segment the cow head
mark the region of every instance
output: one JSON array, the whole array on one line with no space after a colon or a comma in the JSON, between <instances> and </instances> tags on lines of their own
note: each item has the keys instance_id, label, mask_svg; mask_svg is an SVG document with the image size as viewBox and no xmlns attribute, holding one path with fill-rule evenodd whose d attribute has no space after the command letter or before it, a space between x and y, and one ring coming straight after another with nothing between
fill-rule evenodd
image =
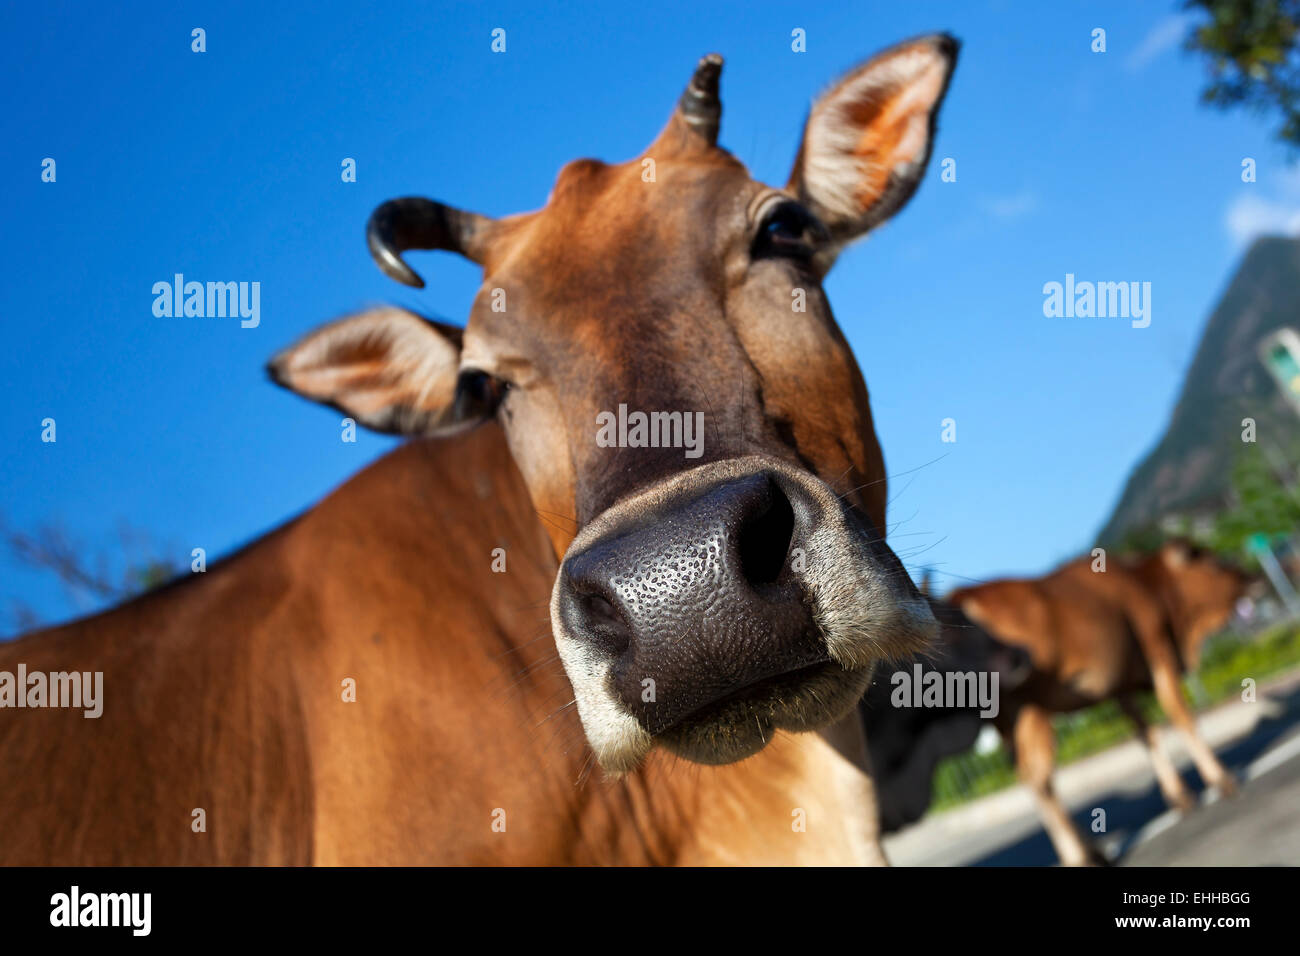
<instances>
[{"instance_id":1,"label":"cow head","mask_svg":"<svg viewBox=\"0 0 1300 956\"><path fill-rule=\"evenodd\" d=\"M887 485L863 379L822 291L821 281L843 246L893 215L916 190L929 159L936 117L955 61L956 42L933 35L894 47L847 74L813 105L789 181L776 189L753 180L739 161L718 146L720 56L702 59L667 126L641 156L617 166L584 159L563 167L544 209L495 221L424 199L395 199L376 210L367 229L371 251L385 272L408 285L424 285L400 256L408 249L455 250L483 266L483 283L463 332L390 307L343 319L310 335L271 361L273 380L382 431L440 436L496 417L562 562L551 599L552 628L588 740L606 770L630 770L657 744L700 763L733 762L762 748L775 729L814 730L846 716L862 694L875 661L922 648L935 626L928 608L883 540Z\"/></svg>"},{"instance_id":2,"label":"cow head","mask_svg":"<svg viewBox=\"0 0 1300 956\"><path fill-rule=\"evenodd\" d=\"M1195 668L1204 641L1225 626L1232 617L1238 602L1250 589L1254 580L1240 569L1223 561L1211 551L1182 540L1175 539L1166 542L1143 562L1146 574L1154 579L1171 614L1177 640L1188 666Z\"/></svg>"}]
</instances>

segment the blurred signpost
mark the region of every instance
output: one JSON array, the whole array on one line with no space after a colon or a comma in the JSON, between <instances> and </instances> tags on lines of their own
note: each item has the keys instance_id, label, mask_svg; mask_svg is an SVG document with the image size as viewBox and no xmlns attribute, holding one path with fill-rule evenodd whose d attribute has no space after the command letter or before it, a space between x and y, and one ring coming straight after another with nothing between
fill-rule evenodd
<instances>
[{"instance_id":1,"label":"blurred signpost","mask_svg":"<svg viewBox=\"0 0 1300 956\"><path fill-rule=\"evenodd\" d=\"M1260 359L1295 412L1300 416L1300 332L1290 327L1282 327L1264 337L1258 345ZM1256 556L1277 593L1292 614L1300 614L1300 599L1274 554L1268 534L1256 534L1251 537L1247 544L1248 549Z\"/></svg>"},{"instance_id":2,"label":"blurred signpost","mask_svg":"<svg viewBox=\"0 0 1300 956\"><path fill-rule=\"evenodd\" d=\"M1288 326L1275 331L1262 339L1259 345L1259 353L1261 360L1277 382L1279 388L1297 414L1300 414L1300 333Z\"/></svg>"},{"instance_id":3,"label":"blurred signpost","mask_svg":"<svg viewBox=\"0 0 1300 956\"><path fill-rule=\"evenodd\" d=\"M1300 600L1273 552L1268 534L1253 534L1247 542L1247 548L1259 561L1262 568L1289 611L1293 614L1300 614Z\"/></svg>"}]
</instances>

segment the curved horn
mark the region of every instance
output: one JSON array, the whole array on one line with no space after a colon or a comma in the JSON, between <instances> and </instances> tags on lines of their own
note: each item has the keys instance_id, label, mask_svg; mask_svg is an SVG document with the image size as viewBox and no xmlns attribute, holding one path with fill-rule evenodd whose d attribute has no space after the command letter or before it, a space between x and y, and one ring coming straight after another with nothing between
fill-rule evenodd
<instances>
[{"instance_id":1,"label":"curved horn","mask_svg":"<svg viewBox=\"0 0 1300 956\"><path fill-rule=\"evenodd\" d=\"M401 259L401 253L410 249L438 249L456 252L476 262L481 262L482 241L485 228L493 221L488 217L457 209L425 198L407 197L388 201L375 208L366 227L367 242L371 255L386 274L400 282L421 289L426 283Z\"/></svg>"},{"instance_id":2,"label":"curved horn","mask_svg":"<svg viewBox=\"0 0 1300 956\"><path fill-rule=\"evenodd\" d=\"M679 100L678 111L683 120L711 146L716 145L720 124L722 108L719 95L719 81L724 59L716 52L702 57L689 84Z\"/></svg>"}]
</instances>

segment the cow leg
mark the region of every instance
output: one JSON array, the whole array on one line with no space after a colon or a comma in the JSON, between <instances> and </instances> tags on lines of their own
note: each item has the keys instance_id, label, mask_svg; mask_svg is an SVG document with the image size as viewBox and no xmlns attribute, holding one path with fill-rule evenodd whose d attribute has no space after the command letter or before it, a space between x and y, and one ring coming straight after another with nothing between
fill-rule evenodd
<instances>
[{"instance_id":1,"label":"cow leg","mask_svg":"<svg viewBox=\"0 0 1300 956\"><path fill-rule=\"evenodd\" d=\"M1236 791L1235 781L1197 731L1195 716L1185 702L1179 684L1177 668L1170 661L1153 665L1153 678L1157 699L1173 725L1182 733L1199 772L1206 784L1214 787L1224 796L1232 796Z\"/></svg>"},{"instance_id":2,"label":"cow leg","mask_svg":"<svg viewBox=\"0 0 1300 956\"><path fill-rule=\"evenodd\" d=\"M1182 779L1162 743L1159 729L1147 722L1138 703L1131 695L1121 695L1118 702L1122 710L1135 725L1139 736L1147 748L1161 793L1169 806L1186 813L1195 807L1196 800Z\"/></svg>"},{"instance_id":3,"label":"cow leg","mask_svg":"<svg viewBox=\"0 0 1300 956\"><path fill-rule=\"evenodd\" d=\"M1017 770L1021 779L1034 793L1045 828L1062 864L1074 866L1099 862L1099 856L1091 851L1069 817L1068 813L1054 792L1051 780L1054 763L1055 738L1048 713L1038 705L1025 705L1017 713L1014 728L1014 742Z\"/></svg>"}]
</instances>

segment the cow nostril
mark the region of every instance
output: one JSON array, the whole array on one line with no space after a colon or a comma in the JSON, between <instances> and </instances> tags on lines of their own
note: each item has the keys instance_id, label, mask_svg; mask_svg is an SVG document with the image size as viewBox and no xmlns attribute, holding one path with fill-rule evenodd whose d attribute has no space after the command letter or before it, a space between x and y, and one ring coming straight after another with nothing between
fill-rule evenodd
<instances>
[{"instance_id":1,"label":"cow nostril","mask_svg":"<svg viewBox=\"0 0 1300 956\"><path fill-rule=\"evenodd\" d=\"M783 569L790 546L795 524L795 515L790 501L776 484L771 483L764 507L747 519L740 532L737 545L742 574L751 585L763 585L775 582Z\"/></svg>"},{"instance_id":2,"label":"cow nostril","mask_svg":"<svg viewBox=\"0 0 1300 956\"><path fill-rule=\"evenodd\" d=\"M632 636L628 622L615 604L601 593L575 589L567 603L566 619L574 629L595 646L616 657L623 655L630 648Z\"/></svg>"},{"instance_id":3,"label":"cow nostril","mask_svg":"<svg viewBox=\"0 0 1300 956\"><path fill-rule=\"evenodd\" d=\"M608 623L620 623L620 617L611 602L599 594L590 594L583 598L584 608L592 620Z\"/></svg>"}]
</instances>

